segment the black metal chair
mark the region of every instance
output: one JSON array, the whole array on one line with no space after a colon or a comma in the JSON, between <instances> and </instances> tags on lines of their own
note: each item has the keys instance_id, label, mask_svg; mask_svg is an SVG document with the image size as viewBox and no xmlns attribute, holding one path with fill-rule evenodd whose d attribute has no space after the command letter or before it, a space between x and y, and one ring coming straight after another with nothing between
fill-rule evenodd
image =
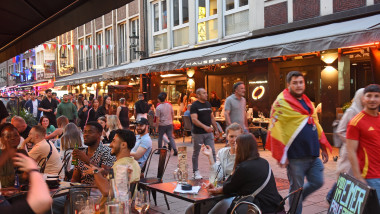
<instances>
[{"instance_id":1,"label":"black metal chair","mask_svg":"<svg viewBox=\"0 0 380 214\"><path fill-rule=\"evenodd\" d=\"M232 208L231 214L260 214L262 213L258 206L251 202L246 201L242 201L238 203Z\"/></svg>"},{"instance_id":2,"label":"black metal chair","mask_svg":"<svg viewBox=\"0 0 380 214\"><path fill-rule=\"evenodd\" d=\"M70 161L72 154L73 149L71 148L70 148L68 149L64 152L64 157L62 161L62 166L58 174L59 175L61 174L62 170L64 170L65 176L65 181L70 181L71 179L72 173L70 177L70 173L71 172L67 171L67 168L68 164L71 164Z\"/></svg>"},{"instance_id":3,"label":"black metal chair","mask_svg":"<svg viewBox=\"0 0 380 214\"><path fill-rule=\"evenodd\" d=\"M279 212L281 212L283 207L284 207L286 201L289 197L294 196L292 202L292 204L290 204L289 210L285 213L290 214L295 214L299 203L300 202L303 190L302 186L301 188L298 189L288 194L280 203L278 207L278 209L276 213Z\"/></svg>"},{"instance_id":4,"label":"black metal chair","mask_svg":"<svg viewBox=\"0 0 380 214\"><path fill-rule=\"evenodd\" d=\"M146 188L147 185L162 183L162 179L171 156L169 150L165 148L159 148L152 151L149 156L147 162L144 178L141 178L139 184L140 184L142 188ZM159 156L158 165L157 176L155 177L148 177L148 175L149 169L153 154L157 152L158 150L159 152ZM153 190L149 192L151 192L156 206L157 206L156 197L156 191ZM168 210L170 210L169 203L168 203L166 195L164 193L164 198L168 208Z\"/></svg>"},{"instance_id":5,"label":"black metal chair","mask_svg":"<svg viewBox=\"0 0 380 214\"><path fill-rule=\"evenodd\" d=\"M40 160L37 165L40 167L40 173L44 173L45 168L46 166L47 160L46 159L48 158L44 158L40 159Z\"/></svg>"},{"instance_id":6,"label":"black metal chair","mask_svg":"<svg viewBox=\"0 0 380 214\"><path fill-rule=\"evenodd\" d=\"M190 117L188 116L182 116L183 124L182 132L183 136L183 142L185 142L185 134L187 131L191 131L192 127ZM192 142L192 136L191 138L191 144Z\"/></svg>"}]
</instances>

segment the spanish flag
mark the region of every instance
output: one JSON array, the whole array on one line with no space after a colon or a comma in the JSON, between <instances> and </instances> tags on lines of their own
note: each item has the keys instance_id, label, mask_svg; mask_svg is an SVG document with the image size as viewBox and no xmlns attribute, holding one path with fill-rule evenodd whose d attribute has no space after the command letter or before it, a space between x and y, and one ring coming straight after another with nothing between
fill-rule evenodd
<instances>
[{"instance_id":1,"label":"spanish flag","mask_svg":"<svg viewBox=\"0 0 380 214\"><path fill-rule=\"evenodd\" d=\"M296 98L291 95L288 89L286 89L279 94L272 106L266 148L270 150L274 158L282 164L286 163L287 157L287 152L292 143L297 136L307 123L315 125L317 129L321 148L324 149L329 148L330 152L332 152L332 148L327 139L318 120L317 114L312 103L306 95L302 95L302 98L311 110L310 114Z\"/></svg>"}]
</instances>

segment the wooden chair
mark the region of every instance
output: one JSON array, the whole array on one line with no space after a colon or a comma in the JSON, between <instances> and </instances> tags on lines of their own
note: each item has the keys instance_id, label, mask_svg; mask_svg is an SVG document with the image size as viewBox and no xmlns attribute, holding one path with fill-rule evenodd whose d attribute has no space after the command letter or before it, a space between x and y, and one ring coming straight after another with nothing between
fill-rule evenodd
<instances>
[{"instance_id":1,"label":"wooden chair","mask_svg":"<svg viewBox=\"0 0 380 214\"><path fill-rule=\"evenodd\" d=\"M144 178L141 178L139 184L144 188L148 185L162 183L162 178L165 172L167 166L170 159L170 153L168 149L164 148L158 148L151 152L149 157L148 157L146 169ZM148 177L148 175L149 169L153 154L157 152L158 150L159 152L158 169L156 177ZM156 207L157 206L156 197L156 191L151 191ZM165 201L169 210L170 210L169 203L168 203L166 195L164 194Z\"/></svg>"},{"instance_id":2,"label":"wooden chair","mask_svg":"<svg viewBox=\"0 0 380 214\"><path fill-rule=\"evenodd\" d=\"M283 211L281 210L284 206L286 201L289 197L294 196L292 202L292 204L290 204L289 210L285 213L290 214L295 214L297 210L298 205L301 199L302 194L303 190L302 186L301 188L298 189L288 194L280 203L278 207L278 211L275 213Z\"/></svg>"}]
</instances>

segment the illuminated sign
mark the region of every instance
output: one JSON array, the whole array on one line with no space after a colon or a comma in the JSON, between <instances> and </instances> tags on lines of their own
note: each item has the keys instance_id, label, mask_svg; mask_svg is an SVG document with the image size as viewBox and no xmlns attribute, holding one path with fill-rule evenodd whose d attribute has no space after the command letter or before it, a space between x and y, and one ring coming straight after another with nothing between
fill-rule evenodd
<instances>
[{"instance_id":1,"label":"illuminated sign","mask_svg":"<svg viewBox=\"0 0 380 214\"><path fill-rule=\"evenodd\" d=\"M217 64L225 62L227 62L228 57L223 57L219 58L211 59L207 60L203 60L191 62L187 62L185 65L186 67L197 66L211 64Z\"/></svg>"},{"instance_id":2,"label":"illuminated sign","mask_svg":"<svg viewBox=\"0 0 380 214\"><path fill-rule=\"evenodd\" d=\"M262 81L249 81L249 84L265 84L269 82L266 80Z\"/></svg>"},{"instance_id":3,"label":"illuminated sign","mask_svg":"<svg viewBox=\"0 0 380 214\"><path fill-rule=\"evenodd\" d=\"M255 100L259 100L263 96L265 92L265 88L262 86L258 86L253 90L252 94L252 98Z\"/></svg>"},{"instance_id":4,"label":"illuminated sign","mask_svg":"<svg viewBox=\"0 0 380 214\"><path fill-rule=\"evenodd\" d=\"M207 22L200 22L202 23L198 23L198 42L202 42L207 40L206 23ZM206 8L204 7L198 7L199 11L198 18L199 20L205 18L206 16Z\"/></svg>"}]
</instances>

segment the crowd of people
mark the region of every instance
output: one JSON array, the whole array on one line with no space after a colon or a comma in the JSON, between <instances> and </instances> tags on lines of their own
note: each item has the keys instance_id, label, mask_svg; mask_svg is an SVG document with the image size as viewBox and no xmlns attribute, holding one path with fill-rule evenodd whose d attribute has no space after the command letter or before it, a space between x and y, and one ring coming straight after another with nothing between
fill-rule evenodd
<instances>
[{"instance_id":1,"label":"crowd of people","mask_svg":"<svg viewBox=\"0 0 380 214\"><path fill-rule=\"evenodd\" d=\"M25 184L29 181L29 192L26 200L19 202L20 206L5 204L1 204L0 211L14 211L19 214L20 207L25 208L25 213L39 212L48 210L51 203L54 213L63 213L65 197L58 197L53 200L42 197L46 196L47 186L38 172L57 175L68 181L97 186L103 196L107 197L109 192L108 173L119 165L128 165L129 182L139 182L142 169L152 151L151 127L158 131L158 148L166 148L173 151L174 156L178 155L173 133L174 110L165 92L158 93L157 106L145 101L143 93L139 95L133 112L129 112L125 98L121 98L119 107L115 108L111 106L111 97L91 97L87 100L82 95L75 98L71 94L63 95L62 100L58 100L49 88L41 101L32 92L22 105L39 123L33 126L27 123L22 117L13 115L10 123L6 122L13 104L0 102L0 169L0 178L2 187L14 186L15 183ZM323 166L328 160L331 147L318 120L318 116L313 104L305 94L305 79L299 71L292 71L287 76L287 88L280 93L272 106L269 129L250 129L246 111L245 86L243 82L238 82L233 85L233 94L228 97L223 105L214 92L209 103L207 90L199 87L194 94L183 97L181 111L190 117L192 126L191 132L193 149L192 159L193 179L203 179L198 167L200 153L206 156L210 165L210 176L223 183L219 188L211 181L206 187L210 194L224 193L227 197L219 201L211 201L202 205L202 213L223 213L236 203L236 196L255 195L253 202L259 206L263 213L285 213L284 208L280 203L283 199L277 190L273 172L267 160L260 158L256 138L260 136L280 166L286 168L290 186L289 193L303 187L301 200L297 208L297 213L302 213L302 201L322 186L324 182ZM356 93L353 104L345 113L337 129L342 142L338 171L351 173L356 179L376 189L379 197L380 189L380 147L378 137L380 126L379 108L380 104L380 85L372 84ZM227 142L226 147L216 151L214 136L224 132L215 119L215 108L222 106L226 125L225 131ZM71 158L77 160L77 165L63 165L62 161L68 152L72 154ZM135 119L135 132L129 129L132 114ZM41 189L40 201L32 197L36 194L36 187ZM189 206L185 213L194 213L194 206ZM330 201L334 186L327 197ZM291 195L290 204L295 199Z\"/></svg>"}]
</instances>

